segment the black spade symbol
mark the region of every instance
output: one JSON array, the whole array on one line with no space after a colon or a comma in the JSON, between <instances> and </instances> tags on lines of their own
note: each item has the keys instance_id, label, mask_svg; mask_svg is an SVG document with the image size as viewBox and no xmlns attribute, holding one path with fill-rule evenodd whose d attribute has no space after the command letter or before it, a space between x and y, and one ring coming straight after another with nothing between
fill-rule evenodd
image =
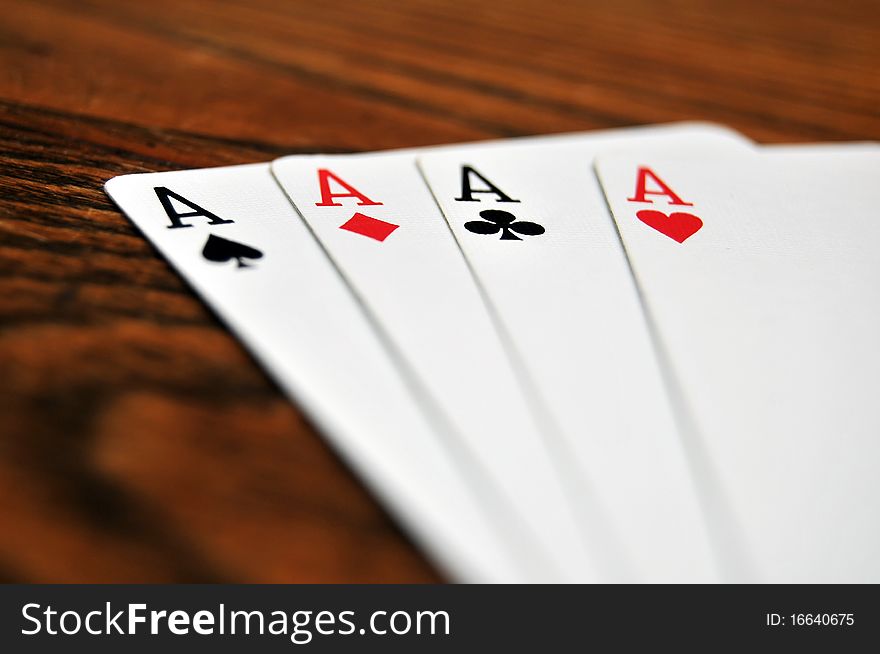
<instances>
[{"instance_id":1,"label":"black spade symbol","mask_svg":"<svg viewBox=\"0 0 880 654\"><path fill-rule=\"evenodd\" d=\"M517 234L532 236L540 235L545 232L544 226L533 222L517 220L515 216L507 211L490 209L481 211L479 215L484 219L465 223L465 228L474 233L487 235L496 234L500 231L501 235L500 240L522 240Z\"/></svg>"},{"instance_id":2,"label":"black spade symbol","mask_svg":"<svg viewBox=\"0 0 880 654\"><path fill-rule=\"evenodd\" d=\"M219 237L212 234L208 238L202 251L203 256L208 260L219 263L224 263L233 260L237 261L237 268L249 267L249 264L244 261L244 259L259 259L263 257L263 253L256 249L238 242Z\"/></svg>"}]
</instances>

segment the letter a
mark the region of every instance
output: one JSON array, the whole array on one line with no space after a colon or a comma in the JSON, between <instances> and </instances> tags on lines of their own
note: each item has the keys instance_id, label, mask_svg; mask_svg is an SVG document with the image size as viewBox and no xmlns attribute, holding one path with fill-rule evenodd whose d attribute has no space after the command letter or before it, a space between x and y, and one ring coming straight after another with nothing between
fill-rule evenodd
<instances>
[{"instance_id":1,"label":"letter a","mask_svg":"<svg viewBox=\"0 0 880 654\"><path fill-rule=\"evenodd\" d=\"M358 205L363 206L382 205L382 203L373 201L365 195L344 181L328 169L318 169L318 173L321 196L321 202L316 203L316 206L344 206L340 203L334 202L333 198L342 197L353 197L358 198ZM332 192L330 188L330 180L331 180L346 190L348 192Z\"/></svg>"},{"instance_id":2,"label":"letter a","mask_svg":"<svg viewBox=\"0 0 880 654\"><path fill-rule=\"evenodd\" d=\"M639 167L637 173L636 189L634 197L628 198L628 201L635 202L653 203L653 200L646 198L646 195L658 195L667 196L670 200L669 204L679 206L693 206L693 204L684 201L649 168ZM646 186L648 177L650 177L660 190L647 190Z\"/></svg>"},{"instance_id":3,"label":"letter a","mask_svg":"<svg viewBox=\"0 0 880 654\"><path fill-rule=\"evenodd\" d=\"M181 218L201 216L208 218L209 224L224 224L233 223L233 220L227 220L223 219L165 187L154 187L154 190L171 222L168 228L181 228L192 227L192 225L182 222ZM193 210L186 212L178 212L174 207L171 201L171 198Z\"/></svg>"},{"instance_id":4,"label":"letter a","mask_svg":"<svg viewBox=\"0 0 880 654\"><path fill-rule=\"evenodd\" d=\"M486 193L493 194L498 196L497 202L505 202L518 203L520 200L513 199L507 195L472 167L465 164L462 168L462 183L461 196L455 199L458 201L481 201L474 198L473 193L482 194ZM472 189L470 178L472 175L479 179L487 188L476 190Z\"/></svg>"}]
</instances>

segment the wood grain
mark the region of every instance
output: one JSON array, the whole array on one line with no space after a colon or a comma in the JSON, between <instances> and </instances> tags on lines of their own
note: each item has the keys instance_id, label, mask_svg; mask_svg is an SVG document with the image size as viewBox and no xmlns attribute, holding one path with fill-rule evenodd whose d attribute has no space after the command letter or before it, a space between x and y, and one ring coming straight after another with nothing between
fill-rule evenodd
<instances>
[{"instance_id":1,"label":"wood grain","mask_svg":"<svg viewBox=\"0 0 880 654\"><path fill-rule=\"evenodd\" d=\"M432 581L440 579L312 429L103 194L101 184L116 174L262 161L294 152L342 152L691 119L720 121L764 142L880 139L880 6L875 2L650 2L432 1L310 2L155 0L142 4L107 0L1 0L0 7L0 359L0 578L4 581Z\"/></svg>"}]
</instances>

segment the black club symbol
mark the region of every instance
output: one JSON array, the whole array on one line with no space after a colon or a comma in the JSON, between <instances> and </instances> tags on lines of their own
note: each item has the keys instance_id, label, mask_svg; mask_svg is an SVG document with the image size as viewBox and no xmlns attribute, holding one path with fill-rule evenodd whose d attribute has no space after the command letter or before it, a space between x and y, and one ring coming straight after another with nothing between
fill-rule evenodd
<instances>
[{"instance_id":1,"label":"black club symbol","mask_svg":"<svg viewBox=\"0 0 880 654\"><path fill-rule=\"evenodd\" d=\"M517 234L532 236L544 234L545 230L543 226L533 222L517 220L515 216L507 211L490 209L481 211L479 215L483 220L470 221L465 223L465 229L477 234L490 235L501 232L500 240L523 240Z\"/></svg>"}]
</instances>

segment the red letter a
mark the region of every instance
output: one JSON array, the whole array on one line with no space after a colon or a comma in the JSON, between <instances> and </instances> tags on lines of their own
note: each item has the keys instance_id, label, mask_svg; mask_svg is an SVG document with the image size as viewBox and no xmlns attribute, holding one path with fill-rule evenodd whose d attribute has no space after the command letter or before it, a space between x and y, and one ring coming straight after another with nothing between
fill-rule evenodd
<instances>
[{"instance_id":1,"label":"red letter a","mask_svg":"<svg viewBox=\"0 0 880 654\"><path fill-rule=\"evenodd\" d=\"M315 204L318 206L344 206L340 203L334 202L332 198L341 197L353 197L358 198L359 202L357 204L361 206L370 205L381 205L382 203L373 201L330 171L326 169L319 169L318 173L322 201ZM330 179L347 191L334 193L330 189Z\"/></svg>"},{"instance_id":2,"label":"red letter a","mask_svg":"<svg viewBox=\"0 0 880 654\"><path fill-rule=\"evenodd\" d=\"M650 168L644 167L638 167L637 176L636 188L634 197L628 198L628 201L653 203L653 200L646 199L645 195L660 195L667 196L670 200L670 205L687 206L693 206L693 204L684 201L655 174ZM646 186L648 177L650 177L660 190L647 190Z\"/></svg>"}]
</instances>

